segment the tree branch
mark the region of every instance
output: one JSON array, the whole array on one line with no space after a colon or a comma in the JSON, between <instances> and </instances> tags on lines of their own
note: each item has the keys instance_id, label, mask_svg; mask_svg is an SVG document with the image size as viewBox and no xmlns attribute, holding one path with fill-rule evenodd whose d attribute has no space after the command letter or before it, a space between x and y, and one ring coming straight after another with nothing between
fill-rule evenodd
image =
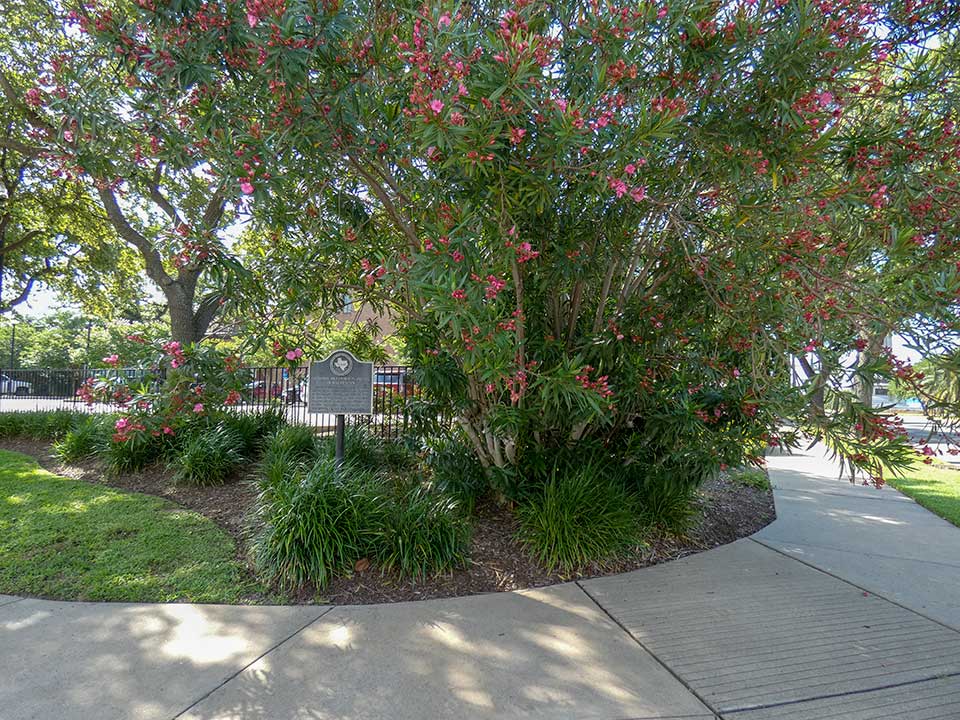
<instances>
[{"instance_id":1,"label":"tree branch","mask_svg":"<svg viewBox=\"0 0 960 720\"><path fill-rule=\"evenodd\" d=\"M194 314L194 325L199 340L205 335L210 325L219 311L222 303L222 295L219 293L211 293L203 298L199 303L197 309Z\"/></svg>"},{"instance_id":2,"label":"tree branch","mask_svg":"<svg viewBox=\"0 0 960 720\"><path fill-rule=\"evenodd\" d=\"M226 192L223 186L220 186L213 195L207 205L202 216L201 222L205 230L212 231L219 223L224 213L226 202Z\"/></svg>"},{"instance_id":3,"label":"tree branch","mask_svg":"<svg viewBox=\"0 0 960 720\"><path fill-rule=\"evenodd\" d=\"M122 238L137 249L144 259L148 276L162 287L168 286L176 282L164 269L161 256L157 250L147 238L132 227L127 220L114 195L113 191L106 187L98 187L97 191L111 223Z\"/></svg>"},{"instance_id":4,"label":"tree branch","mask_svg":"<svg viewBox=\"0 0 960 720\"><path fill-rule=\"evenodd\" d=\"M16 139L8 137L0 137L0 148L7 148L15 151L28 158L34 158L40 156L44 151L43 147L28 144Z\"/></svg>"},{"instance_id":5,"label":"tree branch","mask_svg":"<svg viewBox=\"0 0 960 720\"><path fill-rule=\"evenodd\" d=\"M164 163L159 161L154 169L152 182L149 186L149 195L151 199L171 220L175 229L184 222L183 221L173 204L164 196L159 187L162 176Z\"/></svg>"}]
</instances>

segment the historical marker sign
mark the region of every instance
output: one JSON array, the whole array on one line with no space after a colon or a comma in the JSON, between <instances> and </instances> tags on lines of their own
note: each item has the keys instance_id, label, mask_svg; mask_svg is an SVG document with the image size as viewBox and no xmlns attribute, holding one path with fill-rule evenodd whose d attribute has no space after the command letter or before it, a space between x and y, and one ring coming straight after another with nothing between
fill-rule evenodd
<instances>
[{"instance_id":1,"label":"historical marker sign","mask_svg":"<svg viewBox=\"0 0 960 720\"><path fill-rule=\"evenodd\" d=\"M308 412L313 413L342 414L372 414L373 384L373 363L359 361L347 350L340 349L332 352L328 358L322 361L312 363L310 367L308 387Z\"/></svg>"}]
</instances>

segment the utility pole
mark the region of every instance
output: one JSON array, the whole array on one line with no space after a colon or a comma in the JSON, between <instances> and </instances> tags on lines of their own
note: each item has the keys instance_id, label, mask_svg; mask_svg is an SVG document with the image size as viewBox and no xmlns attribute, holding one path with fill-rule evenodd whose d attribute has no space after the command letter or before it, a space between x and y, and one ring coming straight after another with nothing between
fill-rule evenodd
<instances>
[{"instance_id":1,"label":"utility pole","mask_svg":"<svg viewBox=\"0 0 960 720\"><path fill-rule=\"evenodd\" d=\"M83 375L84 380L88 377L89 357L89 349L90 345L92 321L87 320L86 327L86 338L84 358Z\"/></svg>"}]
</instances>

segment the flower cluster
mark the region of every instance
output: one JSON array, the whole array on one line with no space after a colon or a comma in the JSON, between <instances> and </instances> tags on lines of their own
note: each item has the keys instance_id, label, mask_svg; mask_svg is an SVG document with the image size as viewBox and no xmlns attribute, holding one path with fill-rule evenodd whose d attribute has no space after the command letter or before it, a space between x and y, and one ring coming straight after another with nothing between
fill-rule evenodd
<instances>
[{"instance_id":1,"label":"flower cluster","mask_svg":"<svg viewBox=\"0 0 960 720\"><path fill-rule=\"evenodd\" d=\"M162 344L162 349L165 354L170 357L170 367L174 369L181 367L187 362L187 358L181 344L175 340Z\"/></svg>"},{"instance_id":2,"label":"flower cluster","mask_svg":"<svg viewBox=\"0 0 960 720\"><path fill-rule=\"evenodd\" d=\"M614 394L608 383L608 375L603 375L591 380L590 376L595 370L594 366L586 365L581 369L580 373L575 376L575 380L580 383L583 388L597 393L601 398L606 399L611 398Z\"/></svg>"}]
</instances>

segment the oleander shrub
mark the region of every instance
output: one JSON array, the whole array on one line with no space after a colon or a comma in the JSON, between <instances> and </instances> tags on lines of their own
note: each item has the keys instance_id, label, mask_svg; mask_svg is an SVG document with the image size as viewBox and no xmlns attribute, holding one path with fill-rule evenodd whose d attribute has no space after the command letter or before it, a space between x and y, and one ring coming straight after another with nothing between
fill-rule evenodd
<instances>
[{"instance_id":1,"label":"oleander shrub","mask_svg":"<svg viewBox=\"0 0 960 720\"><path fill-rule=\"evenodd\" d=\"M91 457L103 452L110 439L112 425L115 420L114 416L96 415L91 414L76 417L73 425L60 440L54 443L53 452L62 462L73 462Z\"/></svg>"},{"instance_id":2,"label":"oleander shrub","mask_svg":"<svg viewBox=\"0 0 960 720\"><path fill-rule=\"evenodd\" d=\"M236 471L244 461L244 440L234 429L222 423L199 431L192 432L177 448L169 464L174 473L175 480L180 483L196 485L216 485L225 483Z\"/></svg>"},{"instance_id":3,"label":"oleander shrub","mask_svg":"<svg viewBox=\"0 0 960 720\"><path fill-rule=\"evenodd\" d=\"M616 474L600 462L591 462L577 467L557 467L538 492L527 498L516 510L520 522L519 539L546 569L571 572L591 564L611 560L623 551L641 543L641 527L637 512L637 499Z\"/></svg>"},{"instance_id":4,"label":"oleander shrub","mask_svg":"<svg viewBox=\"0 0 960 720\"><path fill-rule=\"evenodd\" d=\"M336 467L332 458L323 456L307 470L294 461L286 467L291 471L261 481L255 512L256 529L251 546L255 565L263 577L283 587L293 587L308 583L322 587L333 577L351 570L359 559L375 555L392 499L389 490L372 474L351 464Z\"/></svg>"},{"instance_id":5,"label":"oleander shrub","mask_svg":"<svg viewBox=\"0 0 960 720\"><path fill-rule=\"evenodd\" d=\"M471 534L471 525L453 497L417 487L393 501L383 529L377 540L377 560L383 568L395 571L403 577L421 578L453 569L465 562Z\"/></svg>"}]
</instances>

